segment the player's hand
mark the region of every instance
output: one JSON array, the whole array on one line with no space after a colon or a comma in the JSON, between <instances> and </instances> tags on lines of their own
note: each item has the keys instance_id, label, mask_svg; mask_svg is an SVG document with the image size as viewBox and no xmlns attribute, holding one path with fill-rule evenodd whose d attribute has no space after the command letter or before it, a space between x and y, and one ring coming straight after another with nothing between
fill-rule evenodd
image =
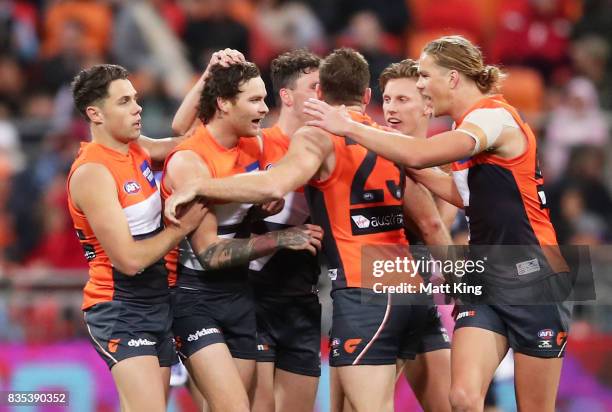
<instances>
[{"instance_id":1,"label":"player's hand","mask_svg":"<svg viewBox=\"0 0 612 412\"><path fill-rule=\"evenodd\" d=\"M199 199L197 199L189 203L178 207L178 225L180 230L186 235L195 230L200 224L208 210L204 202Z\"/></svg>"},{"instance_id":2,"label":"player's hand","mask_svg":"<svg viewBox=\"0 0 612 412\"><path fill-rule=\"evenodd\" d=\"M320 248L323 235L323 229L317 225L305 224L304 225L292 227L281 231L273 232L276 236L279 247L286 249L297 250L306 250L315 255Z\"/></svg>"},{"instance_id":3,"label":"player's hand","mask_svg":"<svg viewBox=\"0 0 612 412\"><path fill-rule=\"evenodd\" d=\"M246 62L244 55L240 52L234 49L226 48L227 49L216 51L218 52L213 53L204 73L204 78L207 78L211 67L217 64L224 67L228 67L233 64L242 63Z\"/></svg>"},{"instance_id":4,"label":"player's hand","mask_svg":"<svg viewBox=\"0 0 612 412\"><path fill-rule=\"evenodd\" d=\"M180 225L181 224L177 215L182 211L181 206L187 205L199 196L197 191L198 183L187 184L183 189L175 191L165 202L164 210L164 214L167 220L176 225Z\"/></svg>"},{"instance_id":5,"label":"player's hand","mask_svg":"<svg viewBox=\"0 0 612 412\"><path fill-rule=\"evenodd\" d=\"M304 102L304 113L314 118L306 122L307 125L320 127L333 134L343 136L347 134L352 120L345 106L333 107L323 101L311 98L310 98Z\"/></svg>"},{"instance_id":6,"label":"player's hand","mask_svg":"<svg viewBox=\"0 0 612 412\"><path fill-rule=\"evenodd\" d=\"M275 215L279 213L283 210L285 203L284 197L283 199L275 200L264 203L260 207L262 218L264 218Z\"/></svg>"}]
</instances>

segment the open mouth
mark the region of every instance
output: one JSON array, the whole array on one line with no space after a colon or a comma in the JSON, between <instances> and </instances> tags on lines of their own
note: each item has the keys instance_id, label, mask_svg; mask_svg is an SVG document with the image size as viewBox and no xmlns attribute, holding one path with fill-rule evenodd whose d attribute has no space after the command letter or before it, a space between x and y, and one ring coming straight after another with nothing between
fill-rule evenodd
<instances>
[{"instance_id":1,"label":"open mouth","mask_svg":"<svg viewBox=\"0 0 612 412\"><path fill-rule=\"evenodd\" d=\"M385 121L390 125L388 126L393 127L402 123L401 120L400 120L396 118L389 118Z\"/></svg>"},{"instance_id":2,"label":"open mouth","mask_svg":"<svg viewBox=\"0 0 612 412\"><path fill-rule=\"evenodd\" d=\"M250 122L254 125L252 126L259 128L261 125L262 118L257 118L259 119L254 119Z\"/></svg>"}]
</instances>

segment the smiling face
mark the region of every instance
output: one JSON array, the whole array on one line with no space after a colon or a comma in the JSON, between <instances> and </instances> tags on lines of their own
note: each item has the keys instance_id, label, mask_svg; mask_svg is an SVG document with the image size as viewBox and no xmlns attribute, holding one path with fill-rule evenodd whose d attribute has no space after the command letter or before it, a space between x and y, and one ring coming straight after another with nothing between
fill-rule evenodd
<instances>
[{"instance_id":1,"label":"smiling face","mask_svg":"<svg viewBox=\"0 0 612 412\"><path fill-rule=\"evenodd\" d=\"M450 114L451 92L451 83L450 70L436 64L435 59L426 53L423 53L419 60L419 79L415 85L423 97L429 100L433 111L433 115L437 117Z\"/></svg>"},{"instance_id":2,"label":"smiling face","mask_svg":"<svg viewBox=\"0 0 612 412\"><path fill-rule=\"evenodd\" d=\"M233 101L226 101L223 106L227 116L227 120L231 123L236 135L246 137L251 136L255 136L259 133L261 121L265 116L269 110L263 99L267 96L265 85L261 77L256 77L248 80L240 86L240 92Z\"/></svg>"},{"instance_id":3,"label":"smiling face","mask_svg":"<svg viewBox=\"0 0 612 412\"><path fill-rule=\"evenodd\" d=\"M384 116L388 126L393 128L404 134L410 135L415 133L419 125L426 124L431 113L430 109L416 87L416 79L412 78L399 78L395 79L390 79L386 84L383 93L383 108Z\"/></svg>"},{"instance_id":4,"label":"smiling face","mask_svg":"<svg viewBox=\"0 0 612 412\"><path fill-rule=\"evenodd\" d=\"M130 81L126 79L119 79L111 82L108 89L108 97L91 105L87 108L91 121L95 124L101 125L106 131L111 136L118 140L126 142L138 139L141 131L141 116L142 108L137 102L137 93Z\"/></svg>"}]
</instances>

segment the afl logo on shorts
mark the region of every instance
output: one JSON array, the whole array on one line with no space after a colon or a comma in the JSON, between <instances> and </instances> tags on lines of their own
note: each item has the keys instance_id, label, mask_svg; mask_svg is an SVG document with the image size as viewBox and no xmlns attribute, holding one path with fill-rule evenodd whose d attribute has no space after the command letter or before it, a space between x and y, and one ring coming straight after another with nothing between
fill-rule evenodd
<instances>
[{"instance_id":1,"label":"afl logo on shorts","mask_svg":"<svg viewBox=\"0 0 612 412\"><path fill-rule=\"evenodd\" d=\"M124 183L123 187L125 192L128 194L134 194L138 193L141 189L140 185L137 182L133 181L129 181L125 183Z\"/></svg>"},{"instance_id":2,"label":"afl logo on shorts","mask_svg":"<svg viewBox=\"0 0 612 412\"><path fill-rule=\"evenodd\" d=\"M543 339L552 339L554 336L554 331L550 329L543 329L538 332L538 338Z\"/></svg>"},{"instance_id":3,"label":"afl logo on shorts","mask_svg":"<svg viewBox=\"0 0 612 412\"><path fill-rule=\"evenodd\" d=\"M265 170L270 170L273 166L273 164L269 163L271 164L267 164L265 167Z\"/></svg>"}]
</instances>

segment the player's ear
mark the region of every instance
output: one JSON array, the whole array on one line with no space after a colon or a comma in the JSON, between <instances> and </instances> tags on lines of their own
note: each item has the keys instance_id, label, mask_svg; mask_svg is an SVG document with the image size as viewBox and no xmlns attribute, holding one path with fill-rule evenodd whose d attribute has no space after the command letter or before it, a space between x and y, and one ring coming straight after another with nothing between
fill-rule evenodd
<instances>
[{"instance_id":1,"label":"player's ear","mask_svg":"<svg viewBox=\"0 0 612 412\"><path fill-rule=\"evenodd\" d=\"M86 110L85 111L87 116L92 123L96 124L100 124L103 122L104 118L103 114L101 110L102 109L97 106L87 106Z\"/></svg>"},{"instance_id":2,"label":"player's ear","mask_svg":"<svg viewBox=\"0 0 612 412\"><path fill-rule=\"evenodd\" d=\"M287 106L293 106L293 97L289 90L285 88L281 88L279 92L279 95L282 103Z\"/></svg>"},{"instance_id":3,"label":"player's ear","mask_svg":"<svg viewBox=\"0 0 612 412\"><path fill-rule=\"evenodd\" d=\"M429 119L430 118L433 116L433 109L432 105L428 102L424 102L423 115Z\"/></svg>"},{"instance_id":4,"label":"player's ear","mask_svg":"<svg viewBox=\"0 0 612 412\"><path fill-rule=\"evenodd\" d=\"M451 89L455 89L458 85L460 79L460 75L458 71L454 70L450 70L448 74L449 84L449 85Z\"/></svg>"},{"instance_id":5,"label":"player's ear","mask_svg":"<svg viewBox=\"0 0 612 412\"><path fill-rule=\"evenodd\" d=\"M320 83L317 83L315 87L315 90L317 99L322 100L323 100L323 94L320 85Z\"/></svg>"},{"instance_id":6,"label":"player's ear","mask_svg":"<svg viewBox=\"0 0 612 412\"><path fill-rule=\"evenodd\" d=\"M232 103L229 99L225 99L217 96L216 100L217 106L220 111L224 113L228 112Z\"/></svg>"},{"instance_id":7,"label":"player's ear","mask_svg":"<svg viewBox=\"0 0 612 412\"><path fill-rule=\"evenodd\" d=\"M362 98L362 104L367 105L370 103L371 99L371 92L372 94L371 88L366 88L366 89Z\"/></svg>"}]
</instances>

